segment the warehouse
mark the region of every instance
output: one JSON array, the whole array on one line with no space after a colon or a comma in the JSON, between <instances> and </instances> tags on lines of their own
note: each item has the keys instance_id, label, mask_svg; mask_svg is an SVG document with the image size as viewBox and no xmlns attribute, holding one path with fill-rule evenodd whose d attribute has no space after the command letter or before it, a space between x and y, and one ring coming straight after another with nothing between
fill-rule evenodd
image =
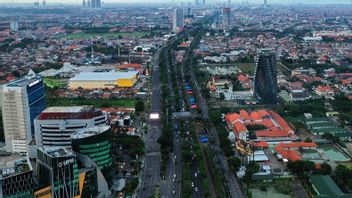
<instances>
[{"instance_id":1,"label":"warehouse","mask_svg":"<svg viewBox=\"0 0 352 198\"><path fill-rule=\"evenodd\" d=\"M114 72L82 72L77 75L69 80L69 88L72 89L76 89L80 88L87 89L103 89L107 88L109 89L118 87L121 88L130 88L134 86L137 81L139 77L139 73L138 71L134 71L120 72L112 71Z\"/></svg>"}]
</instances>

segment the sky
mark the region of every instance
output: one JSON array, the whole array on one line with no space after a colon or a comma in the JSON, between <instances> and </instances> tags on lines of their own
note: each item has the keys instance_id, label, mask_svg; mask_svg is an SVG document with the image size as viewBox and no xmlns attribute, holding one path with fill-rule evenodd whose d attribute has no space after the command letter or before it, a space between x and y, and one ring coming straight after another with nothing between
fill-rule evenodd
<instances>
[{"instance_id":1,"label":"sky","mask_svg":"<svg viewBox=\"0 0 352 198\"><path fill-rule=\"evenodd\" d=\"M322 4L333 3L335 4L340 3L350 3L352 4L351 0L268 0L268 4L273 3L324 3ZM173 0L102 0L103 2L108 3L123 3L130 2L134 3L147 2L154 2L163 3L170 2ZM67 3L71 4L74 3L81 4L82 0L46 0L47 4L54 3ZM32 3L37 0L0 0L0 3ZM227 2L227 0L206 0L206 2ZM249 3L259 3L263 2L263 0L248 0ZM193 2L196 0L174 0L174 2ZM238 3L242 2L242 0L231 0L231 2ZM40 3L43 0L39 0Z\"/></svg>"}]
</instances>

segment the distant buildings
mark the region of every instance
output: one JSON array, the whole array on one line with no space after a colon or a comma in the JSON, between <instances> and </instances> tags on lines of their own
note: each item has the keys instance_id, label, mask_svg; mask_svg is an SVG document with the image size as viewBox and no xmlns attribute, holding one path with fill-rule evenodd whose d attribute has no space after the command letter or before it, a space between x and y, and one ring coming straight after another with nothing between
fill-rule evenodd
<instances>
[{"instance_id":1,"label":"distant buildings","mask_svg":"<svg viewBox=\"0 0 352 198\"><path fill-rule=\"evenodd\" d=\"M222 11L223 17L223 29L224 31L228 31L231 27L231 9L230 7L226 7L224 8L223 9L223 13Z\"/></svg>"},{"instance_id":2,"label":"distant buildings","mask_svg":"<svg viewBox=\"0 0 352 198\"><path fill-rule=\"evenodd\" d=\"M255 79L254 88L254 96L260 101L264 104L277 104L277 77L276 58L274 53L267 49L263 49L257 58L256 67Z\"/></svg>"},{"instance_id":3,"label":"distant buildings","mask_svg":"<svg viewBox=\"0 0 352 198\"><path fill-rule=\"evenodd\" d=\"M34 119L46 108L44 84L41 76L35 74L34 72L30 71L28 75L18 80L16 80L2 86L2 112L6 146L9 151L23 153L27 152L27 145L32 139L34 132Z\"/></svg>"},{"instance_id":4,"label":"distant buildings","mask_svg":"<svg viewBox=\"0 0 352 198\"><path fill-rule=\"evenodd\" d=\"M18 21L14 20L16 21L11 21L10 24L10 28L11 30L16 32L17 30L18 32L19 26Z\"/></svg>"},{"instance_id":5,"label":"distant buildings","mask_svg":"<svg viewBox=\"0 0 352 198\"><path fill-rule=\"evenodd\" d=\"M34 183L33 173L33 169L30 162L28 158L17 154L5 153L1 153L0 156L0 198L21 197L32 197L33 193Z\"/></svg>"},{"instance_id":6,"label":"distant buildings","mask_svg":"<svg viewBox=\"0 0 352 198\"><path fill-rule=\"evenodd\" d=\"M83 0L82 4L83 4L84 7L99 8L101 7L101 0Z\"/></svg>"},{"instance_id":7,"label":"distant buildings","mask_svg":"<svg viewBox=\"0 0 352 198\"><path fill-rule=\"evenodd\" d=\"M182 9L174 9L173 18L173 31L177 33L183 30L184 26L184 14Z\"/></svg>"},{"instance_id":8,"label":"distant buildings","mask_svg":"<svg viewBox=\"0 0 352 198\"><path fill-rule=\"evenodd\" d=\"M41 113L35 120L35 134L36 144L38 148L64 148L71 149L71 135L78 130L83 128L104 125L107 123L107 115L103 113L100 109L97 109L91 106L73 106L69 107L52 107L48 108Z\"/></svg>"},{"instance_id":9,"label":"distant buildings","mask_svg":"<svg viewBox=\"0 0 352 198\"><path fill-rule=\"evenodd\" d=\"M137 71L128 71L126 72L84 72L80 73L74 77L69 80L69 88L72 89L76 89L80 88L87 89L103 89L108 88L110 89L118 87L125 87L130 88L134 86L137 81L139 77L139 72Z\"/></svg>"}]
</instances>

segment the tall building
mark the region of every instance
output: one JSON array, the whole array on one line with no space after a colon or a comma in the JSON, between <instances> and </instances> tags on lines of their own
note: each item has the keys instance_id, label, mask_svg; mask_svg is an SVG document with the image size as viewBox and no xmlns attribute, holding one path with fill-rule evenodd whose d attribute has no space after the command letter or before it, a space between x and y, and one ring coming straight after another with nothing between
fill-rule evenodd
<instances>
[{"instance_id":1,"label":"tall building","mask_svg":"<svg viewBox=\"0 0 352 198\"><path fill-rule=\"evenodd\" d=\"M82 129L78 131L71 135L72 141L72 151L88 156L92 161L94 161L97 166L101 171L106 179L107 180L111 179L113 175L113 168L112 153L111 155L112 149L111 138L112 134L111 133L110 126L105 125L97 126Z\"/></svg>"},{"instance_id":2,"label":"tall building","mask_svg":"<svg viewBox=\"0 0 352 198\"><path fill-rule=\"evenodd\" d=\"M36 118L34 122L35 128L35 136L36 144L38 148L64 148L71 149L71 135L78 130L83 128L96 126L101 125L105 125L107 122L107 115L100 110L95 108L92 106L73 106L69 107L50 107L46 109Z\"/></svg>"},{"instance_id":3,"label":"tall building","mask_svg":"<svg viewBox=\"0 0 352 198\"><path fill-rule=\"evenodd\" d=\"M200 0L195 0L195 5L199 5L200 4Z\"/></svg>"},{"instance_id":4,"label":"tall building","mask_svg":"<svg viewBox=\"0 0 352 198\"><path fill-rule=\"evenodd\" d=\"M257 58L256 63L255 83L254 88L254 96L260 101L264 104L277 104L277 77L276 58L275 53L271 50L273 49L263 49Z\"/></svg>"},{"instance_id":5,"label":"tall building","mask_svg":"<svg viewBox=\"0 0 352 198\"><path fill-rule=\"evenodd\" d=\"M174 9L173 18L173 31L175 32L179 32L183 30L184 24L184 17L183 10L181 9Z\"/></svg>"},{"instance_id":6,"label":"tall building","mask_svg":"<svg viewBox=\"0 0 352 198\"><path fill-rule=\"evenodd\" d=\"M5 153L1 153L0 156L0 198L13 198L17 197L19 198L32 197L33 193L34 186L33 169L29 160L28 157L25 157L18 154Z\"/></svg>"},{"instance_id":7,"label":"tall building","mask_svg":"<svg viewBox=\"0 0 352 198\"><path fill-rule=\"evenodd\" d=\"M40 149L37 150L38 155L37 162L37 176L40 187L41 186L49 187L51 196L50 195L47 197L58 198L64 198L62 197L72 198L80 195L79 186L79 177L77 157L72 151L61 148L59 149L46 149L48 150Z\"/></svg>"},{"instance_id":8,"label":"tall building","mask_svg":"<svg viewBox=\"0 0 352 198\"><path fill-rule=\"evenodd\" d=\"M101 6L101 0L91 0L91 7L94 8L100 8Z\"/></svg>"},{"instance_id":9,"label":"tall building","mask_svg":"<svg viewBox=\"0 0 352 198\"><path fill-rule=\"evenodd\" d=\"M227 7L223 8L223 29L224 31L228 31L231 27L231 9L230 7Z\"/></svg>"},{"instance_id":10,"label":"tall building","mask_svg":"<svg viewBox=\"0 0 352 198\"><path fill-rule=\"evenodd\" d=\"M13 31L18 31L19 27L18 21L14 20L15 21L11 21L10 24L10 29Z\"/></svg>"},{"instance_id":11,"label":"tall building","mask_svg":"<svg viewBox=\"0 0 352 198\"><path fill-rule=\"evenodd\" d=\"M23 153L27 152L27 145L32 139L34 132L34 119L46 108L45 95L45 91L42 77L36 74L32 71L30 71L27 76L9 83L2 86L2 108L3 124L5 137L5 141L7 149L12 152L18 152Z\"/></svg>"},{"instance_id":12,"label":"tall building","mask_svg":"<svg viewBox=\"0 0 352 198\"><path fill-rule=\"evenodd\" d=\"M204 0L202 0L202 4L205 4L207 2Z\"/></svg>"},{"instance_id":13,"label":"tall building","mask_svg":"<svg viewBox=\"0 0 352 198\"><path fill-rule=\"evenodd\" d=\"M82 3L83 7L87 7L87 1L86 0L82 0Z\"/></svg>"}]
</instances>

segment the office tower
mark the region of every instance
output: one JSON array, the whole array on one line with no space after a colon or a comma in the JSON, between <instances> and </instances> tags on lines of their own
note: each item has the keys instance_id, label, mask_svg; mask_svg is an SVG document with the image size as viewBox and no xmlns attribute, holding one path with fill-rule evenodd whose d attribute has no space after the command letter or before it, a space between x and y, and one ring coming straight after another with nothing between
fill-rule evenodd
<instances>
[{"instance_id":1,"label":"office tower","mask_svg":"<svg viewBox=\"0 0 352 198\"><path fill-rule=\"evenodd\" d=\"M231 27L231 8L227 7L223 8L223 29L224 31L228 31Z\"/></svg>"},{"instance_id":2,"label":"office tower","mask_svg":"<svg viewBox=\"0 0 352 198\"><path fill-rule=\"evenodd\" d=\"M27 152L27 145L32 139L34 132L34 118L38 116L46 107L45 96L45 91L42 77L36 74L32 71L30 71L27 76L9 83L2 86L2 108L3 124L5 137L5 141L7 149L12 152L19 152L23 153Z\"/></svg>"},{"instance_id":3,"label":"office tower","mask_svg":"<svg viewBox=\"0 0 352 198\"><path fill-rule=\"evenodd\" d=\"M206 3L205 0L202 0L202 4L205 4Z\"/></svg>"},{"instance_id":4,"label":"office tower","mask_svg":"<svg viewBox=\"0 0 352 198\"><path fill-rule=\"evenodd\" d=\"M18 21L14 20L16 21L11 21L10 24L10 29L13 31L18 31L19 27Z\"/></svg>"},{"instance_id":5,"label":"office tower","mask_svg":"<svg viewBox=\"0 0 352 198\"><path fill-rule=\"evenodd\" d=\"M1 160L0 161L0 197L3 198L19 197L17 198L26 197L32 197L33 193L34 186L33 169L30 162L28 158L18 154L8 153L3 153L3 151L0 155Z\"/></svg>"},{"instance_id":6,"label":"office tower","mask_svg":"<svg viewBox=\"0 0 352 198\"><path fill-rule=\"evenodd\" d=\"M277 77L276 58L275 53L271 50L273 49L269 49L265 48L267 49L263 49L257 57L256 64L255 82L254 89L254 96L260 101L264 104L276 104L277 102Z\"/></svg>"},{"instance_id":7,"label":"office tower","mask_svg":"<svg viewBox=\"0 0 352 198\"><path fill-rule=\"evenodd\" d=\"M83 7L87 7L87 1L86 0L82 0L82 3ZM88 0L88 1L89 1L90 0Z\"/></svg>"},{"instance_id":8,"label":"office tower","mask_svg":"<svg viewBox=\"0 0 352 198\"><path fill-rule=\"evenodd\" d=\"M264 5L266 8L267 4L267 0L264 0Z\"/></svg>"},{"instance_id":9,"label":"office tower","mask_svg":"<svg viewBox=\"0 0 352 198\"><path fill-rule=\"evenodd\" d=\"M82 154L88 156L91 160L95 162L95 163L101 171L108 182L112 178L113 174L112 150L111 138L112 134L111 133L110 126L104 125L100 126L96 126L78 130L71 136L72 142L72 149L74 152Z\"/></svg>"},{"instance_id":10,"label":"office tower","mask_svg":"<svg viewBox=\"0 0 352 198\"><path fill-rule=\"evenodd\" d=\"M46 0L43 0L42 3L42 4L45 8L46 4Z\"/></svg>"},{"instance_id":11,"label":"office tower","mask_svg":"<svg viewBox=\"0 0 352 198\"><path fill-rule=\"evenodd\" d=\"M62 198L64 197L71 198L79 196L79 175L77 157L73 152L62 148L58 149L46 149L48 150L40 149L37 150L38 155L37 160L37 175L38 181L40 186L44 186L50 188L51 197L56 198Z\"/></svg>"},{"instance_id":12,"label":"office tower","mask_svg":"<svg viewBox=\"0 0 352 198\"><path fill-rule=\"evenodd\" d=\"M101 0L89 0L87 1L91 1L91 7L94 8L100 8L101 6Z\"/></svg>"},{"instance_id":13,"label":"office tower","mask_svg":"<svg viewBox=\"0 0 352 198\"><path fill-rule=\"evenodd\" d=\"M101 125L105 125L107 122L107 115L100 110L95 108L92 106L73 106L69 107L50 107L46 109L34 120L35 130L35 136L36 144L38 148L64 148L71 149L71 135L78 130L83 128Z\"/></svg>"},{"instance_id":14,"label":"office tower","mask_svg":"<svg viewBox=\"0 0 352 198\"><path fill-rule=\"evenodd\" d=\"M184 24L184 19L183 10L181 9L174 9L173 20L173 31L175 32L179 32L183 30Z\"/></svg>"},{"instance_id":15,"label":"office tower","mask_svg":"<svg viewBox=\"0 0 352 198\"><path fill-rule=\"evenodd\" d=\"M38 0L34 2L34 6L37 7L39 7L39 1Z\"/></svg>"},{"instance_id":16,"label":"office tower","mask_svg":"<svg viewBox=\"0 0 352 198\"><path fill-rule=\"evenodd\" d=\"M195 5L199 5L200 4L200 0L195 0Z\"/></svg>"}]
</instances>

